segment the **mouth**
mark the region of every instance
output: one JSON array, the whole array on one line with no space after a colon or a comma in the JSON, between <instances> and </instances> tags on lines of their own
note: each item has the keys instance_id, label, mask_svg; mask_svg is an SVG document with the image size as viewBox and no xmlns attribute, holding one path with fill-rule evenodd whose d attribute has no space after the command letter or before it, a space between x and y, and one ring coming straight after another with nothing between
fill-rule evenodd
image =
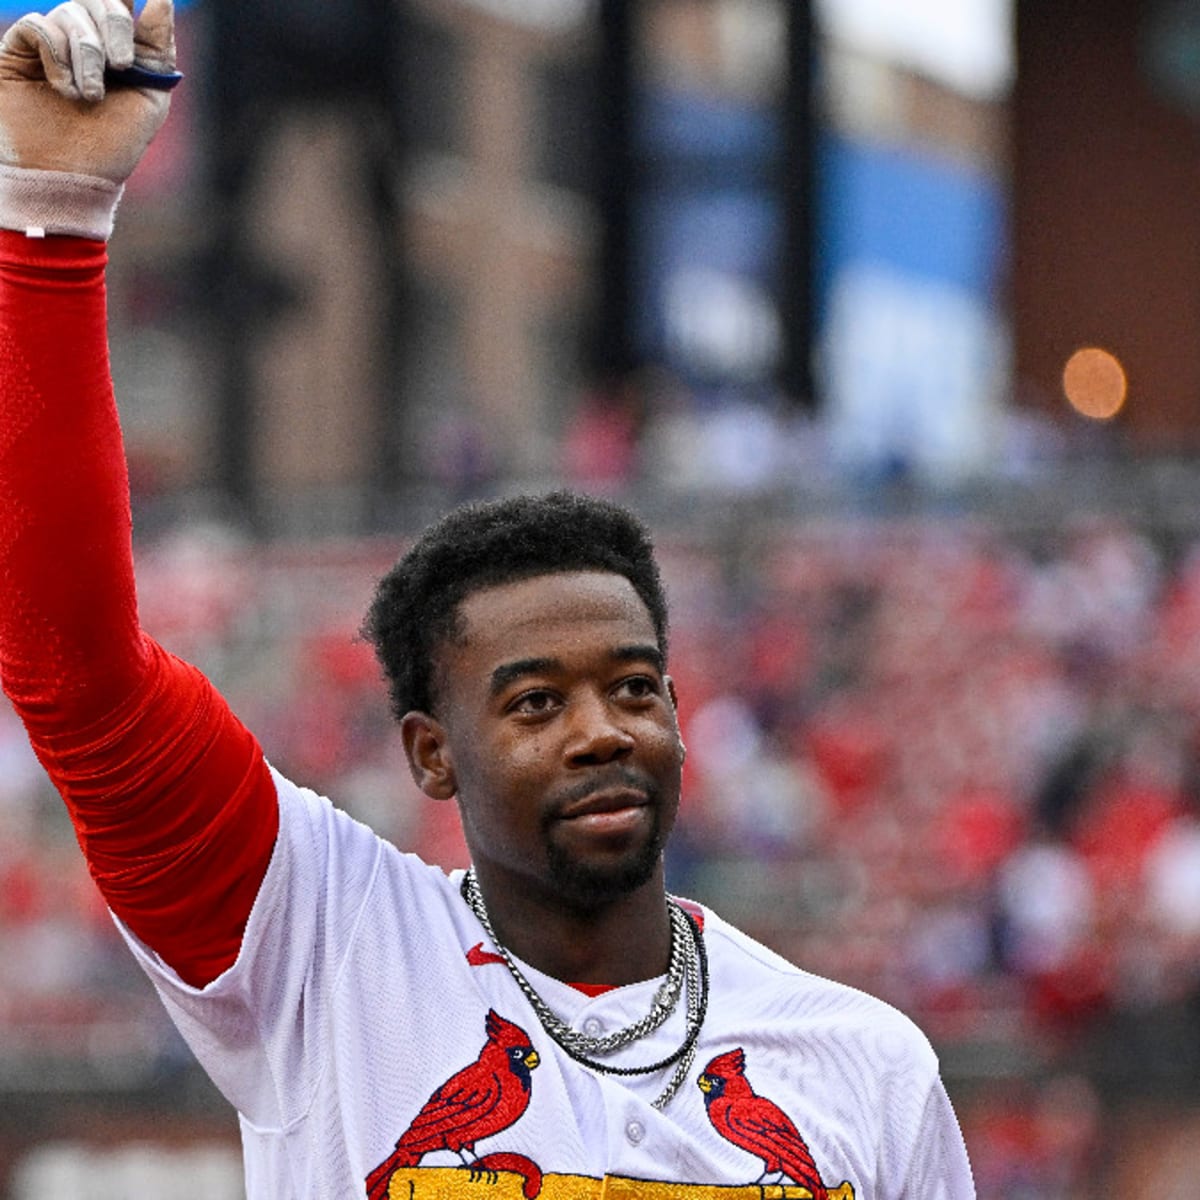
<instances>
[{"instance_id":1,"label":"mouth","mask_svg":"<svg viewBox=\"0 0 1200 1200\"><path fill-rule=\"evenodd\" d=\"M651 799L644 791L628 786L624 787L594 791L579 799L565 805L558 815L559 820L576 820L594 817L603 817L634 809L648 807Z\"/></svg>"},{"instance_id":2,"label":"mouth","mask_svg":"<svg viewBox=\"0 0 1200 1200\"><path fill-rule=\"evenodd\" d=\"M560 826L591 835L608 836L627 835L639 830L645 825L653 807L651 797L643 790L628 785L591 792L566 804L555 817Z\"/></svg>"}]
</instances>

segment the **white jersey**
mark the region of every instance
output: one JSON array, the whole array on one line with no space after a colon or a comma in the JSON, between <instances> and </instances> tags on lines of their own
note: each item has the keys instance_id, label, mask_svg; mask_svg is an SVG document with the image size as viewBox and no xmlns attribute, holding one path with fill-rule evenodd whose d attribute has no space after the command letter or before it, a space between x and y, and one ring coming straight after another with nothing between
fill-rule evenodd
<instances>
[{"instance_id":1,"label":"white jersey","mask_svg":"<svg viewBox=\"0 0 1200 1200\"><path fill-rule=\"evenodd\" d=\"M694 1062L681 1088L661 1111L652 1105L672 1073L669 1067L649 1076L600 1074L572 1060L549 1036L458 890L460 879L402 853L326 801L276 775L281 810L278 840L235 965L202 990L190 986L125 933L197 1058L239 1113L249 1200L332 1200L338 1198L468 1196L492 1200L592 1200L600 1197L651 1200L822 1195L839 1200L970 1200L974 1192L964 1146L928 1041L906 1017L873 997L805 973L705 910L701 913L710 974L709 1002ZM559 1016L590 1035L612 1032L644 1016L661 979L625 986L594 997L526 967L528 979ZM634 1067L668 1057L685 1038L683 1004L662 1027L604 1061ZM703 1072L738 1067L740 1101L724 1106L696 1085ZM812 1162L817 1176L804 1177L800 1161Z\"/></svg>"}]
</instances>

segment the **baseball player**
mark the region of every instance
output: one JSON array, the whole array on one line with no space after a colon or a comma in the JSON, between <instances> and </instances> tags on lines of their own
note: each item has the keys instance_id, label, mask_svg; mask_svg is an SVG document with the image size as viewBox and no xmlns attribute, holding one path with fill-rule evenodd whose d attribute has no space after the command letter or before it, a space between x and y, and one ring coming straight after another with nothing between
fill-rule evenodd
<instances>
[{"instance_id":1,"label":"baseball player","mask_svg":"<svg viewBox=\"0 0 1200 1200\"><path fill-rule=\"evenodd\" d=\"M124 935L198 1059L239 1113L249 1198L438 1197L780 1197L851 1200L966 1200L974 1194L964 1146L928 1041L903 1015L871 997L801 971L701 907L666 893L661 852L676 815L684 753L667 665L667 608L645 529L621 508L565 492L456 510L428 531L382 581L367 618L414 778L428 796L457 802L473 867L449 875L382 841L328 801L280 775L208 681L140 628L134 586L127 479L107 357L104 280L107 240L124 183L166 115L175 73L171 0L149 0L136 19L125 0L73 0L13 24L0 44L0 669L6 690L71 815L91 871Z\"/></svg>"}]
</instances>

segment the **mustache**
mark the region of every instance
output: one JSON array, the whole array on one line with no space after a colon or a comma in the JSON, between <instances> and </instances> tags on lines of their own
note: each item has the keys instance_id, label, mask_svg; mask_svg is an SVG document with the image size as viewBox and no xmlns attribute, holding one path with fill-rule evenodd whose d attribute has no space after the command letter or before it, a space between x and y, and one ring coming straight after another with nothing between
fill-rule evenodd
<instances>
[{"instance_id":1,"label":"mustache","mask_svg":"<svg viewBox=\"0 0 1200 1200\"><path fill-rule=\"evenodd\" d=\"M552 820L562 811L569 806L582 803L595 794L611 790L626 789L640 793L651 804L657 804L662 790L652 777L627 765L620 765L597 772L556 793L548 809L547 820Z\"/></svg>"}]
</instances>

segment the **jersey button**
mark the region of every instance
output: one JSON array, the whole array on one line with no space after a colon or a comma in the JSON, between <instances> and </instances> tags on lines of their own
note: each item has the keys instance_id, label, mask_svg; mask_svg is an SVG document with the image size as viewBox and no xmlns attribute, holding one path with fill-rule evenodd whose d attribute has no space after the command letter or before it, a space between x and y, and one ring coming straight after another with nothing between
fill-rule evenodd
<instances>
[{"instance_id":1,"label":"jersey button","mask_svg":"<svg viewBox=\"0 0 1200 1200\"><path fill-rule=\"evenodd\" d=\"M645 1128L638 1120L630 1120L625 1127L625 1132L627 1139L631 1145L637 1146L642 1142L645 1136Z\"/></svg>"},{"instance_id":2,"label":"jersey button","mask_svg":"<svg viewBox=\"0 0 1200 1200\"><path fill-rule=\"evenodd\" d=\"M584 1021L582 1027L584 1033L590 1037L598 1037L603 1031L603 1026L600 1020L593 1016L591 1016Z\"/></svg>"}]
</instances>

